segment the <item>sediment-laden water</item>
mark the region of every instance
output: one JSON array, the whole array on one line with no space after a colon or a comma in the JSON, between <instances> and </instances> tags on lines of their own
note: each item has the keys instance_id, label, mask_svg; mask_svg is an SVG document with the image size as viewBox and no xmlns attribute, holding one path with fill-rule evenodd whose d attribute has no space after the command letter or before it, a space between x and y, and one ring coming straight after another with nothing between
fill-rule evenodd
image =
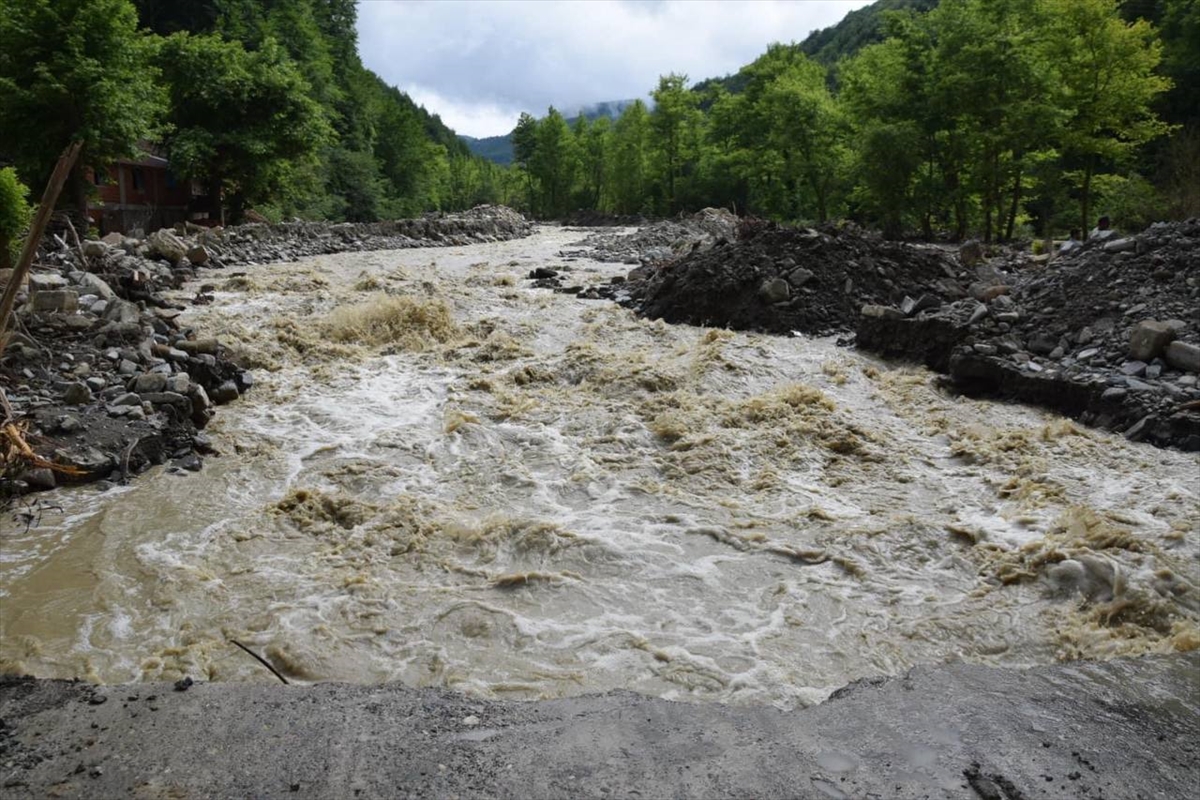
<instances>
[{"instance_id":1,"label":"sediment-laden water","mask_svg":"<svg viewBox=\"0 0 1200 800\"><path fill-rule=\"evenodd\" d=\"M532 266L568 266L583 281L605 280L625 267L557 257L584 234L550 227L527 240L467 247L340 255L205 276L219 287L215 304L188 312L201 331L218 335L256 369L257 387L241 402L223 407L209 430L219 451L198 475L154 469L121 488L60 490L37 498L32 521L9 515L0 522L0 666L9 671L110 682L179 678L274 681L269 672L228 642L233 638L263 654L288 678L448 686L493 697L544 698L624 688L675 699L796 706L816 702L850 680L948 660L1013 666L1200 647L1200 457L1138 445L1037 410L946 395L926 370L890 366L821 339L771 337L648 322L612 305L525 287Z\"/></svg>"}]
</instances>

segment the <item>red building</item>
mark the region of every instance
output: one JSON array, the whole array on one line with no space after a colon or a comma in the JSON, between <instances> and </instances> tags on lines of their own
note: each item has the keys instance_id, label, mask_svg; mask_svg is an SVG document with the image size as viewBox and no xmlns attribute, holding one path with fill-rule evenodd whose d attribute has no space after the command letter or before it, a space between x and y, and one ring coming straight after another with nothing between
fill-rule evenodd
<instances>
[{"instance_id":1,"label":"red building","mask_svg":"<svg viewBox=\"0 0 1200 800\"><path fill-rule=\"evenodd\" d=\"M102 234L115 231L125 233L137 228L147 233L191 218L199 200L203 199L202 187L189 181L182 181L174 176L166 159L154 154L147 154L140 158L119 160L106 170L91 170L91 178L97 189L88 207L89 218Z\"/></svg>"}]
</instances>

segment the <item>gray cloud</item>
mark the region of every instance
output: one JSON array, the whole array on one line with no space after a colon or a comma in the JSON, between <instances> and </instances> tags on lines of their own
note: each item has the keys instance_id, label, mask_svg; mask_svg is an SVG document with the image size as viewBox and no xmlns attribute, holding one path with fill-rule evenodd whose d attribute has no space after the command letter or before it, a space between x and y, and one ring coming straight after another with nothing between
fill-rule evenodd
<instances>
[{"instance_id":1,"label":"gray cloud","mask_svg":"<svg viewBox=\"0 0 1200 800\"><path fill-rule=\"evenodd\" d=\"M576 0L569 2L531 2L524 0L360 0L358 32L364 63L462 133L479 136L503 134L512 128L521 110L541 116L551 104L568 113L590 102L646 96L663 73L681 72L694 81L726 74L754 59L773 41L800 41L813 29L824 28L870 0Z\"/></svg>"}]
</instances>

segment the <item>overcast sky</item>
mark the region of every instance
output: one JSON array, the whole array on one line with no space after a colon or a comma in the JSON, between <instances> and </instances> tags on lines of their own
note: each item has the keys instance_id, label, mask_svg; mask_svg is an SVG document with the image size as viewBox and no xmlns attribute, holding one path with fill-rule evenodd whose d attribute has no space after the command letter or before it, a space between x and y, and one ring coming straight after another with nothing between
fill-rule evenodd
<instances>
[{"instance_id":1,"label":"overcast sky","mask_svg":"<svg viewBox=\"0 0 1200 800\"><path fill-rule=\"evenodd\" d=\"M582 104L647 96L660 76L673 71L687 74L692 82L731 73L761 54L771 42L801 41L810 31L832 25L850 11L868 4L869 0L360 0L358 7L359 50L366 66L434 113L459 133L480 137L511 132L522 110L542 117L551 104L571 117Z\"/></svg>"}]
</instances>

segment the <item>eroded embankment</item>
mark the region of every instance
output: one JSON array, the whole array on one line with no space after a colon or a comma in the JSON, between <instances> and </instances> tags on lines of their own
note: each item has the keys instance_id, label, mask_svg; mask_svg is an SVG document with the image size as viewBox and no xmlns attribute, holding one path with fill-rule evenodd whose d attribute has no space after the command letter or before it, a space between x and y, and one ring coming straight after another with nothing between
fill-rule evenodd
<instances>
[{"instance_id":1,"label":"eroded embankment","mask_svg":"<svg viewBox=\"0 0 1200 800\"><path fill-rule=\"evenodd\" d=\"M0 383L7 401L0 408L0 499L66 484L112 479L122 482L151 465L171 461L176 469L197 470L213 445L201 432L221 405L235 401L253 385L253 376L231 357L219 326L204 328L181 320L186 308L212 302L215 283L194 284L188 295L164 295L203 274L209 279L250 280L249 273L222 269L231 265L293 260L310 255L502 241L529 235L533 227L512 209L483 206L465 212L370 224L295 223L211 229L190 225L153 232L143 240L117 234L72 246L57 235L49 236L26 288L18 296L16 323L0 361ZM0 289L9 277L0 272Z\"/></svg>"},{"instance_id":2,"label":"eroded embankment","mask_svg":"<svg viewBox=\"0 0 1200 800\"><path fill-rule=\"evenodd\" d=\"M1045 798L1189 798L1200 777L1195 745L1200 733L1200 660L1192 655L1005 671L961 665L919 668L897 679L851 685L820 706L784 713L772 708L677 704L626 692L534 703L495 702L437 690L411 690L394 684L368 687L329 684L301 687L197 684L182 692L167 684L102 687L47 681L0 682L0 779L6 798L77 797L435 797L610 798L663 797L850 798L865 797L1006 800Z\"/></svg>"},{"instance_id":3,"label":"eroded embankment","mask_svg":"<svg viewBox=\"0 0 1200 800\"><path fill-rule=\"evenodd\" d=\"M1009 252L988 260L978 243L955 254L946 249L889 242L848 225L799 229L742 221L736 239L697 237L694 248L677 248L629 275L629 303L644 315L669 321L789 334L857 331L857 346L888 357L910 359L950 375L955 388L975 395L1010 398L1046 407L1138 440L1190 450L1200 449L1200 258L1200 221L1156 225L1135 237L1090 242L1080 250L1048 262Z\"/></svg>"}]
</instances>

